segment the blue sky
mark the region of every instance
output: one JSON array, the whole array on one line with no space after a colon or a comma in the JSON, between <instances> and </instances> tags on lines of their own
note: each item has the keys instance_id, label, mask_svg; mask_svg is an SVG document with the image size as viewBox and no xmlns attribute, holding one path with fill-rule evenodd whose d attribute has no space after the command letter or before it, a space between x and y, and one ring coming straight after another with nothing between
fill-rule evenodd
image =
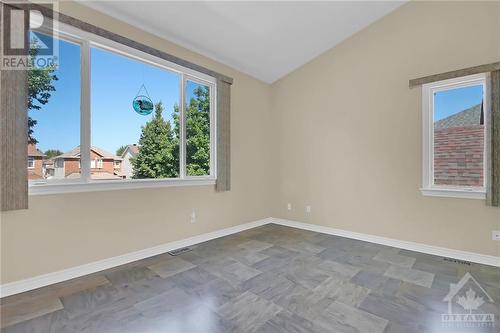
<instances>
[{"instance_id":1,"label":"blue sky","mask_svg":"<svg viewBox=\"0 0 500 333\"><path fill-rule=\"evenodd\" d=\"M164 111L163 117L167 120L172 120L173 107L175 103L179 104L180 90L179 92L180 77L176 74L99 49L92 49L91 54L91 104L92 120L91 131L92 145L114 152L120 145L138 143L142 126L153 117L154 112L147 116L139 115L133 110L132 103L143 82L153 103L163 101ZM145 94L144 88L140 94Z\"/></svg>"},{"instance_id":2,"label":"blue sky","mask_svg":"<svg viewBox=\"0 0 500 333\"><path fill-rule=\"evenodd\" d=\"M165 109L164 114L164 119L171 119L174 104L179 102L179 78L176 74L99 49L93 49L91 55L91 80L92 144L114 153L120 145L136 143L140 136L140 129L153 115L141 116L133 111L132 102L140 87L144 83L153 102L162 101ZM80 141L80 68L79 46L60 40L59 49L59 67L56 73L59 79L55 84L56 90L47 104L37 111L30 111L30 116L39 121L34 130L34 137L39 141L37 147L43 151L50 149L58 149L62 151L67 151L78 145ZM191 95L192 87L188 85L187 96Z\"/></svg>"},{"instance_id":3,"label":"blue sky","mask_svg":"<svg viewBox=\"0 0 500 333\"><path fill-rule=\"evenodd\" d=\"M43 151L50 149L58 149L62 151L66 151L78 145L80 140L80 64L79 46L63 42L59 46L60 57L59 58L59 69L55 72L59 79L54 85L56 89L52 94L48 104L44 105L40 110L32 110L28 113L32 117L39 122L34 128L34 136L39 142L36 146Z\"/></svg>"},{"instance_id":4,"label":"blue sky","mask_svg":"<svg viewBox=\"0 0 500 333\"><path fill-rule=\"evenodd\" d=\"M480 85L474 86L450 90L436 93L434 97L434 121L437 121L481 103L483 98L483 87Z\"/></svg>"}]
</instances>

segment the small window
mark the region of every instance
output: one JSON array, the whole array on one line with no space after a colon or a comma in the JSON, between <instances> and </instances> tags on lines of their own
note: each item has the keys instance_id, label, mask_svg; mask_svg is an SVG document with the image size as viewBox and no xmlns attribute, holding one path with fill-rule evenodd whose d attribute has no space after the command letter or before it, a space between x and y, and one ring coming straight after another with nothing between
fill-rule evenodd
<instances>
[{"instance_id":1,"label":"small window","mask_svg":"<svg viewBox=\"0 0 500 333\"><path fill-rule=\"evenodd\" d=\"M467 198L485 198L485 167L486 163L485 144L485 113L487 109L485 96L486 86L486 75L474 75L461 78L432 83L423 86L424 147L423 184L422 191L424 195L460 197Z\"/></svg>"},{"instance_id":2,"label":"small window","mask_svg":"<svg viewBox=\"0 0 500 333\"><path fill-rule=\"evenodd\" d=\"M35 161L34 157L28 157L28 166L27 164L28 169L32 169L35 168Z\"/></svg>"}]
</instances>

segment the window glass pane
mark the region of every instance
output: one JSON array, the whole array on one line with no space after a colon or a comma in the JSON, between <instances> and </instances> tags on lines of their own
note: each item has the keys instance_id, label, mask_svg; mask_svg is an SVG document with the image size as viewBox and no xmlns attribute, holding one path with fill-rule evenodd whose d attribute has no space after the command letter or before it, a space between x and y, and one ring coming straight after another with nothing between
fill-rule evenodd
<instances>
[{"instance_id":1,"label":"window glass pane","mask_svg":"<svg viewBox=\"0 0 500 333\"><path fill-rule=\"evenodd\" d=\"M483 102L483 85L452 89L434 93L434 185L445 185L479 187L484 187L484 148L485 136Z\"/></svg>"},{"instance_id":2,"label":"window glass pane","mask_svg":"<svg viewBox=\"0 0 500 333\"><path fill-rule=\"evenodd\" d=\"M186 117L186 172L188 176L203 176L210 175L210 90L209 86L187 80L186 83L185 93Z\"/></svg>"},{"instance_id":3,"label":"window glass pane","mask_svg":"<svg viewBox=\"0 0 500 333\"><path fill-rule=\"evenodd\" d=\"M31 36L32 54L35 59L35 67L28 72L29 97L28 114L29 118L30 142L28 146L28 157L34 161L28 172L28 177L31 181L47 179L79 178L78 156L74 157L67 154L78 148L80 141L80 46L63 40L54 39L54 43L59 43L59 59L58 66L45 66L43 61L37 62L36 49L42 47L43 43L33 32ZM74 168L70 162L65 162L75 159L78 167Z\"/></svg>"},{"instance_id":4,"label":"window glass pane","mask_svg":"<svg viewBox=\"0 0 500 333\"><path fill-rule=\"evenodd\" d=\"M179 159L179 114L180 78L178 74L108 51L92 47L91 54L91 110L92 144L90 161L92 179L113 180L164 178L174 178L179 177L180 164ZM151 113L147 114L148 108L148 97L152 103ZM133 106L133 100L137 101L138 113Z\"/></svg>"}]
</instances>

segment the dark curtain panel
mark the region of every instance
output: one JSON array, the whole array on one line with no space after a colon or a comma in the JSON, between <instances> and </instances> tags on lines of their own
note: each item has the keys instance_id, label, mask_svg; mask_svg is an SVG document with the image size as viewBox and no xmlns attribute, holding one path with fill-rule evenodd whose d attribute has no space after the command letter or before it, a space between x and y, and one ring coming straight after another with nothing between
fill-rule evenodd
<instances>
[{"instance_id":1,"label":"dark curtain panel","mask_svg":"<svg viewBox=\"0 0 500 333\"><path fill-rule=\"evenodd\" d=\"M491 206L500 206L500 70L498 70L491 72L490 79L490 107L491 111L488 131L489 149L490 154L489 155L488 178L487 185L488 190L487 193L487 204Z\"/></svg>"},{"instance_id":2,"label":"dark curtain panel","mask_svg":"<svg viewBox=\"0 0 500 333\"><path fill-rule=\"evenodd\" d=\"M0 72L0 210L4 211L22 209L28 209L27 153L27 92L28 88L27 81L27 71L18 69L14 70L2 70ZM11 6L0 3L2 13ZM28 25L29 21L25 19L25 31L28 32ZM3 16L0 20L0 25L4 31ZM25 46L28 42L28 34L25 32ZM0 49L2 53L0 58L3 58L3 44ZM9 22L5 22L7 27L9 26ZM4 32L8 33L7 29Z\"/></svg>"},{"instance_id":3,"label":"dark curtain panel","mask_svg":"<svg viewBox=\"0 0 500 333\"><path fill-rule=\"evenodd\" d=\"M219 79L217 82L217 93L216 97L217 101L217 134L216 132L217 158L216 162L217 168L217 172L216 191L230 191L230 91L231 87L230 83L224 81Z\"/></svg>"}]
</instances>

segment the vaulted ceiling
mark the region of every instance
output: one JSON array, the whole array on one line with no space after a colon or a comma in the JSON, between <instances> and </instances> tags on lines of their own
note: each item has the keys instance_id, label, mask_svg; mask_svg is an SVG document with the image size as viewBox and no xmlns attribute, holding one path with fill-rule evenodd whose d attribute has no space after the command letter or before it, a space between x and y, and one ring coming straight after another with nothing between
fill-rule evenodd
<instances>
[{"instance_id":1,"label":"vaulted ceiling","mask_svg":"<svg viewBox=\"0 0 500 333\"><path fill-rule=\"evenodd\" d=\"M304 2L224 1L219 2L203 1L199 2L175 1L104 1L92 2L84 1L83 4L166 39L239 70L265 82L272 83L336 45L385 15L402 5L406 1L340 1Z\"/></svg>"}]
</instances>

